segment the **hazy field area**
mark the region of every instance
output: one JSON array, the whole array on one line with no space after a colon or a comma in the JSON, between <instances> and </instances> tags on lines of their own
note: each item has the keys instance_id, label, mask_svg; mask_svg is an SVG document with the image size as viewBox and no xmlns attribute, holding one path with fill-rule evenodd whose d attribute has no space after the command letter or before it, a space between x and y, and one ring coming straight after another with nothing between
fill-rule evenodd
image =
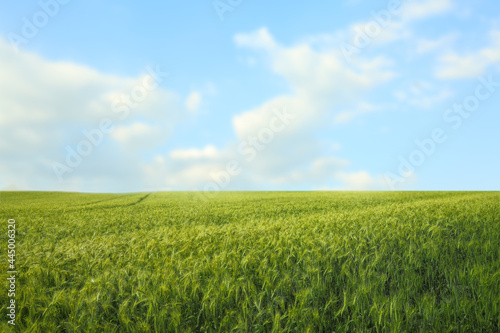
<instances>
[{"instance_id":1,"label":"hazy field area","mask_svg":"<svg viewBox=\"0 0 500 333\"><path fill-rule=\"evenodd\" d=\"M16 219L16 267L19 273L16 294L17 315L15 330L27 332L217 332L500 332L500 197L498 192L224 192L207 201L199 200L199 195L187 192L124 194L92 194L37 192L2 192L0 199L2 266L0 278L6 281L7 261L7 220ZM0 296L1 313L5 319L8 287L7 282ZM0 330L9 330L6 320L2 320Z\"/></svg>"}]
</instances>

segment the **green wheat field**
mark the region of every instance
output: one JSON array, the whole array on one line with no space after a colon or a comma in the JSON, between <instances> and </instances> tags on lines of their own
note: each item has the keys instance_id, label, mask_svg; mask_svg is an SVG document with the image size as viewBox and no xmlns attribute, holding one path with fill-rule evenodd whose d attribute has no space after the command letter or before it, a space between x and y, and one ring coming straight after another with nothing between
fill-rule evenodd
<instances>
[{"instance_id":1,"label":"green wheat field","mask_svg":"<svg viewBox=\"0 0 500 333\"><path fill-rule=\"evenodd\" d=\"M4 283L0 298L2 332L362 332L500 332L500 196L498 192L221 192L206 201L196 192L167 192L123 194L92 194L49 192L2 192L0 199L2 265L0 275ZM7 323L8 288L7 225L9 219L16 220L16 327Z\"/></svg>"}]
</instances>

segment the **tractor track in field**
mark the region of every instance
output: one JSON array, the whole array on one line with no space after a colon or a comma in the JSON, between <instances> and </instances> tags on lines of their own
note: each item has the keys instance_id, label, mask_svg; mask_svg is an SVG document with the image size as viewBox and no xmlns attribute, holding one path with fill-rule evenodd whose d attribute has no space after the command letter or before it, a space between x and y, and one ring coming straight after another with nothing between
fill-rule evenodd
<instances>
[{"instance_id":1,"label":"tractor track in field","mask_svg":"<svg viewBox=\"0 0 500 333\"><path fill-rule=\"evenodd\" d=\"M116 200L121 198L125 196L127 196L127 194L125 194L113 198L105 199L92 202L79 205L72 207L83 207L92 205L105 202Z\"/></svg>"},{"instance_id":2,"label":"tractor track in field","mask_svg":"<svg viewBox=\"0 0 500 333\"><path fill-rule=\"evenodd\" d=\"M123 206L131 206L136 205L140 203L144 200L153 193L151 193L151 192L147 194L139 199L139 200L134 203L128 204Z\"/></svg>"},{"instance_id":3,"label":"tractor track in field","mask_svg":"<svg viewBox=\"0 0 500 333\"><path fill-rule=\"evenodd\" d=\"M95 207L95 206L91 208L102 209L111 209L125 207L133 206L138 204L145 200L146 198L152 194L152 192L150 192L143 196L138 199L137 201L130 203L118 205L108 206L98 207L100 206ZM121 195L120 197L106 200L98 201L101 202L102 202L114 200L122 197ZM86 207L84 208L88 208L90 207ZM97 202L92 203L93 204Z\"/></svg>"}]
</instances>

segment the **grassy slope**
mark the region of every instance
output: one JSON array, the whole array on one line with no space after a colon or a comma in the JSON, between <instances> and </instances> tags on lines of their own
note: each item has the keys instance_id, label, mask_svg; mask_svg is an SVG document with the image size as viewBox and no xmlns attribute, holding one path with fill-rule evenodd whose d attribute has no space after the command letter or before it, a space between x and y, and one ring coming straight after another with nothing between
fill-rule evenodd
<instances>
[{"instance_id":1,"label":"grassy slope","mask_svg":"<svg viewBox=\"0 0 500 333\"><path fill-rule=\"evenodd\" d=\"M294 331L298 332L409 331L500 331L500 199L498 193L489 192L370 192L225 192L206 202L193 193L89 194L28 192L2 192L0 206L0 218L3 223L0 247L6 248L7 219L16 218L18 259L17 328L22 331L61 332L222 331ZM0 306L3 318L8 300L6 292L0 292ZM0 278L5 281L6 264L3 260Z\"/></svg>"}]
</instances>

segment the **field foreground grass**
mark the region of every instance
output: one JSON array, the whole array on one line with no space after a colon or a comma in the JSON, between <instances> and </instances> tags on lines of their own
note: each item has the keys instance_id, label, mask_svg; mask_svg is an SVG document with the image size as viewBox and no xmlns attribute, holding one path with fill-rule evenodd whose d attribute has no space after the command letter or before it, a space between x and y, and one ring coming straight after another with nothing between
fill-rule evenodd
<instances>
[{"instance_id":1,"label":"field foreground grass","mask_svg":"<svg viewBox=\"0 0 500 333\"><path fill-rule=\"evenodd\" d=\"M2 192L0 199L2 265L0 273L5 289L0 292L1 321L0 330L30 332L386 332L500 332L500 197L498 192L221 192L208 201L199 200L199 193L184 192L119 194L89 194L46 192ZM7 324L7 219L16 219L16 266L18 273L16 292L16 325L14 329Z\"/></svg>"}]
</instances>

